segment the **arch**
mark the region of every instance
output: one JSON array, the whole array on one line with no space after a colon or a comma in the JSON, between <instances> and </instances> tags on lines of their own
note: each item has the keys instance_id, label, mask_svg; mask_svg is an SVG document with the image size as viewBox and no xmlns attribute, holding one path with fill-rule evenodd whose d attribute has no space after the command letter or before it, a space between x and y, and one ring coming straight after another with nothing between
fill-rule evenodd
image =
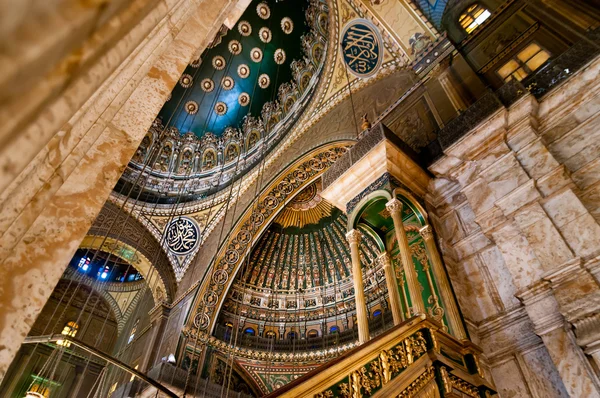
<instances>
[{"instance_id":1,"label":"arch","mask_svg":"<svg viewBox=\"0 0 600 398\"><path fill-rule=\"evenodd\" d=\"M253 328L249 327L247 328L245 328L243 333L244 335L255 336L256 334L255 330Z\"/></svg>"},{"instance_id":2,"label":"arch","mask_svg":"<svg viewBox=\"0 0 600 398\"><path fill-rule=\"evenodd\" d=\"M271 339L276 339L277 337L277 333L273 330L269 330L265 333L265 337Z\"/></svg>"},{"instance_id":3,"label":"arch","mask_svg":"<svg viewBox=\"0 0 600 398\"><path fill-rule=\"evenodd\" d=\"M190 308L190 313L187 318L189 326L211 333L216 323L216 319L236 275L251 248L258 240L283 207L299 192L322 175L335 161L340 156L346 152L352 141L338 141L315 148L306 153L271 180L256 200L257 206L249 205L232 228L227 240L223 241L208 267L194 304Z\"/></svg>"},{"instance_id":4,"label":"arch","mask_svg":"<svg viewBox=\"0 0 600 398\"><path fill-rule=\"evenodd\" d=\"M378 234L368 225L364 223L360 223L356 226L365 233L366 233L374 239L381 253L385 251L385 244L384 242Z\"/></svg>"},{"instance_id":5,"label":"arch","mask_svg":"<svg viewBox=\"0 0 600 398\"><path fill-rule=\"evenodd\" d=\"M382 198L388 201L392 199L392 194L386 190L381 189L372 192L367 195L358 202L354 209L348 217L347 231L350 231L356 228L358 221L363 210L367 206L374 201Z\"/></svg>"},{"instance_id":6,"label":"arch","mask_svg":"<svg viewBox=\"0 0 600 398\"><path fill-rule=\"evenodd\" d=\"M234 143L229 143L226 148L224 157L225 163L227 163L233 161L239 156L240 152L239 145L238 145Z\"/></svg>"},{"instance_id":7,"label":"arch","mask_svg":"<svg viewBox=\"0 0 600 398\"><path fill-rule=\"evenodd\" d=\"M148 278L151 268L156 269L153 273L163 283L158 283L158 287L166 294L168 302L173 299L177 286L174 270L167 255L158 241L147 228L132 216L124 212L121 208L110 202L106 202L84 240L80 246L82 248L98 249L102 246L104 251L111 253L128 262L132 261L130 256L137 254L136 264L132 264L144 277L150 287L154 287L156 279ZM157 302L161 301L162 292L154 288L152 294ZM119 228L111 228L116 224ZM106 242L101 244L106 236Z\"/></svg>"},{"instance_id":8,"label":"arch","mask_svg":"<svg viewBox=\"0 0 600 398\"><path fill-rule=\"evenodd\" d=\"M312 329L307 332L307 337L310 338L315 338L319 336L319 332L315 329Z\"/></svg>"},{"instance_id":9,"label":"arch","mask_svg":"<svg viewBox=\"0 0 600 398\"><path fill-rule=\"evenodd\" d=\"M423 226L428 223L428 216L426 211L416 198L412 193L401 188L395 188L393 191L393 196L398 199L402 201L411 208Z\"/></svg>"},{"instance_id":10,"label":"arch","mask_svg":"<svg viewBox=\"0 0 600 398\"><path fill-rule=\"evenodd\" d=\"M247 152L251 150L256 144L260 139L260 132L257 130L251 130L246 140L246 150Z\"/></svg>"},{"instance_id":11,"label":"arch","mask_svg":"<svg viewBox=\"0 0 600 398\"><path fill-rule=\"evenodd\" d=\"M218 161L217 154L215 150L211 148L205 150L203 155L202 158L202 163L201 167L202 171L205 171L210 170L217 166Z\"/></svg>"}]
</instances>

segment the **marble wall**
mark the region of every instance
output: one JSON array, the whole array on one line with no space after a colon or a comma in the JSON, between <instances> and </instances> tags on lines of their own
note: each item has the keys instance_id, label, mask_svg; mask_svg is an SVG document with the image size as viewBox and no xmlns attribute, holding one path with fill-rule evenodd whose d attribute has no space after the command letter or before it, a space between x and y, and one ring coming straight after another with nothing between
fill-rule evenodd
<instances>
[{"instance_id":1,"label":"marble wall","mask_svg":"<svg viewBox=\"0 0 600 398\"><path fill-rule=\"evenodd\" d=\"M600 397L598 363L593 362L599 340L597 314L600 310L600 285L598 281L600 262L600 83L598 77L600 63L597 59L539 101L527 94L508 109L502 108L452 146L429 169L435 176L429 187L428 206L460 305L474 341L485 350L495 382L502 397Z\"/></svg>"},{"instance_id":2,"label":"marble wall","mask_svg":"<svg viewBox=\"0 0 600 398\"><path fill-rule=\"evenodd\" d=\"M31 113L29 109L3 104L0 115L22 120L1 134L0 163L3 170L0 199L0 261L5 272L0 281L0 380L69 261L186 65L205 48L223 23L233 24L248 4L247 0L202 1L198 0L133 1L95 18L99 33L74 46L82 57L90 56L89 68L77 68L78 73L72 75L69 67L56 69L56 74L44 75L36 81L40 90L51 89L37 113ZM76 25L81 18L64 18L62 4L75 2L50 2L43 10L48 17L63 17L64 34L69 37L81 34ZM38 44L22 48L51 51L53 43L51 26L43 25L48 34L38 30L28 38ZM91 7L107 5L104 1L85 1L80 3ZM69 66L69 51L56 64ZM29 92L23 90L15 101L28 98ZM23 61L35 63L37 58L32 57ZM64 84L52 85L57 77ZM24 18L21 22L26 26L31 22ZM29 18L40 17L35 13L30 13ZM12 26L9 31L18 30L20 26ZM37 2L29 5L43 7Z\"/></svg>"}]
</instances>

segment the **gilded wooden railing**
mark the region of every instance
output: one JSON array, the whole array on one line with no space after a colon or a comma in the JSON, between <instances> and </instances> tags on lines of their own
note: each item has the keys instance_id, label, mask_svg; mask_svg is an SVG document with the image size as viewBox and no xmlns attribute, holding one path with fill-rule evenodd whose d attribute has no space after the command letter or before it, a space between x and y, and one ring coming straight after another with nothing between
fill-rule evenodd
<instances>
[{"instance_id":1,"label":"gilded wooden railing","mask_svg":"<svg viewBox=\"0 0 600 398\"><path fill-rule=\"evenodd\" d=\"M462 397L485 398L495 395L493 383L484 373L480 365L481 350L468 340L459 341L443 331L439 324L428 319L424 315L414 317L338 358L309 373L269 395L268 397L354 398L365 397L432 397Z\"/></svg>"}]
</instances>

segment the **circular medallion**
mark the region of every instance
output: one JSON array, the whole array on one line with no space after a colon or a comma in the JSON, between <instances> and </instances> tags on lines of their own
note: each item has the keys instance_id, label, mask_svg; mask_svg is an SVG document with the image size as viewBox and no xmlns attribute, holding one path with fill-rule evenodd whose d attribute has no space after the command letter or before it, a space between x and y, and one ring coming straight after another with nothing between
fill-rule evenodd
<instances>
[{"instance_id":1,"label":"circular medallion","mask_svg":"<svg viewBox=\"0 0 600 398\"><path fill-rule=\"evenodd\" d=\"M245 21L240 21L238 25L238 29L241 35L244 36L248 36L251 34L252 30L252 28L249 22Z\"/></svg>"},{"instance_id":2,"label":"circular medallion","mask_svg":"<svg viewBox=\"0 0 600 398\"><path fill-rule=\"evenodd\" d=\"M230 249L225 253L225 259L228 264L233 264L237 262L239 258L239 254L238 251Z\"/></svg>"},{"instance_id":3,"label":"circular medallion","mask_svg":"<svg viewBox=\"0 0 600 398\"><path fill-rule=\"evenodd\" d=\"M215 85L214 84L213 80L209 78L206 78L202 80L201 85L202 90L206 92L210 92L213 91Z\"/></svg>"},{"instance_id":4,"label":"circular medallion","mask_svg":"<svg viewBox=\"0 0 600 398\"><path fill-rule=\"evenodd\" d=\"M278 201L274 196L270 195L266 197L263 202L266 208L272 210L276 208L278 203Z\"/></svg>"},{"instance_id":5,"label":"circular medallion","mask_svg":"<svg viewBox=\"0 0 600 398\"><path fill-rule=\"evenodd\" d=\"M251 240L252 234L247 230L243 230L238 233L237 237L239 241L245 244L249 242Z\"/></svg>"},{"instance_id":6,"label":"circular medallion","mask_svg":"<svg viewBox=\"0 0 600 398\"><path fill-rule=\"evenodd\" d=\"M248 77L250 73L250 69L248 65L244 64L238 65L237 72L239 76L239 77L244 78L244 79Z\"/></svg>"},{"instance_id":7,"label":"circular medallion","mask_svg":"<svg viewBox=\"0 0 600 398\"><path fill-rule=\"evenodd\" d=\"M188 114L193 115L197 113L198 111L198 104L194 101L187 101L185 105L185 109Z\"/></svg>"},{"instance_id":8,"label":"circular medallion","mask_svg":"<svg viewBox=\"0 0 600 398\"><path fill-rule=\"evenodd\" d=\"M190 63L190 66L194 68L198 68L201 64L202 62L201 58L198 58L194 60Z\"/></svg>"},{"instance_id":9,"label":"circular medallion","mask_svg":"<svg viewBox=\"0 0 600 398\"><path fill-rule=\"evenodd\" d=\"M290 34L293 30L294 25L293 24L292 20L288 17L284 17L281 21L281 27L284 33L286 34Z\"/></svg>"},{"instance_id":10,"label":"circular medallion","mask_svg":"<svg viewBox=\"0 0 600 398\"><path fill-rule=\"evenodd\" d=\"M259 31L259 36L261 41L265 43L269 43L270 42L272 38L272 34L270 30L266 27L262 27Z\"/></svg>"},{"instance_id":11,"label":"circular medallion","mask_svg":"<svg viewBox=\"0 0 600 398\"><path fill-rule=\"evenodd\" d=\"M250 97L248 93L243 92L243 93L240 94L238 98L238 101L241 106L246 106L248 105L250 101Z\"/></svg>"},{"instance_id":12,"label":"circular medallion","mask_svg":"<svg viewBox=\"0 0 600 398\"><path fill-rule=\"evenodd\" d=\"M227 91L232 89L234 86L234 81L231 77L227 76L226 76L222 79L221 84L222 88Z\"/></svg>"},{"instance_id":13,"label":"circular medallion","mask_svg":"<svg viewBox=\"0 0 600 398\"><path fill-rule=\"evenodd\" d=\"M229 51L234 55L236 55L240 54L242 50L242 46L240 42L236 40L233 40L229 42L228 47Z\"/></svg>"},{"instance_id":14,"label":"circular medallion","mask_svg":"<svg viewBox=\"0 0 600 398\"><path fill-rule=\"evenodd\" d=\"M268 19L270 16L270 9L266 3L262 2L263 3L259 3L257 7L257 13L261 19Z\"/></svg>"},{"instance_id":15,"label":"circular medallion","mask_svg":"<svg viewBox=\"0 0 600 398\"><path fill-rule=\"evenodd\" d=\"M250 51L251 59L255 62L259 62L262 60L263 56L262 50L260 48L256 47Z\"/></svg>"},{"instance_id":16,"label":"circular medallion","mask_svg":"<svg viewBox=\"0 0 600 398\"><path fill-rule=\"evenodd\" d=\"M254 212L250 217L250 222L256 226L260 226L264 222L264 218L263 214L259 212Z\"/></svg>"},{"instance_id":17,"label":"circular medallion","mask_svg":"<svg viewBox=\"0 0 600 398\"><path fill-rule=\"evenodd\" d=\"M220 285L224 284L227 280L228 279L228 275L226 271L222 269L219 269L214 272L212 276L213 282L219 285Z\"/></svg>"},{"instance_id":18,"label":"circular medallion","mask_svg":"<svg viewBox=\"0 0 600 398\"><path fill-rule=\"evenodd\" d=\"M363 78L369 77L376 73L382 63L383 55L383 43L379 32L373 23L365 19L355 19L347 24L342 33L341 50L344 61L352 73L357 76Z\"/></svg>"},{"instance_id":19,"label":"circular medallion","mask_svg":"<svg viewBox=\"0 0 600 398\"><path fill-rule=\"evenodd\" d=\"M268 87L270 83L270 79L268 75L266 74L262 74L259 76L259 80L258 82L260 87L264 89Z\"/></svg>"},{"instance_id":20,"label":"circular medallion","mask_svg":"<svg viewBox=\"0 0 600 398\"><path fill-rule=\"evenodd\" d=\"M203 300L205 305L209 307L211 307L215 305L217 303L218 299L218 295L216 292L212 291L205 293Z\"/></svg>"},{"instance_id":21,"label":"circular medallion","mask_svg":"<svg viewBox=\"0 0 600 398\"><path fill-rule=\"evenodd\" d=\"M221 116L225 114L227 111L227 105L223 102L217 102L214 109L217 114L217 115Z\"/></svg>"},{"instance_id":22,"label":"circular medallion","mask_svg":"<svg viewBox=\"0 0 600 398\"><path fill-rule=\"evenodd\" d=\"M188 74L183 74L180 79L180 83L182 87L187 88L191 86L193 82L192 76Z\"/></svg>"},{"instance_id":23,"label":"circular medallion","mask_svg":"<svg viewBox=\"0 0 600 398\"><path fill-rule=\"evenodd\" d=\"M185 217L180 217L173 220L167 227L165 240L168 247L173 253L181 255L187 254L193 251L197 246L199 233L197 225L190 219Z\"/></svg>"},{"instance_id":24,"label":"circular medallion","mask_svg":"<svg viewBox=\"0 0 600 398\"><path fill-rule=\"evenodd\" d=\"M203 330L207 328L209 324L210 320L209 316L206 314L202 314L198 313L194 318L194 325L199 329Z\"/></svg>"},{"instance_id":25,"label":"circular medallion","mask_svg":"<svg viewBox=\"0 0 600 398\"><path fill-rule=\"evenodd\" d=\"M218 55L213 58L212 63L213 67L218 70L222 70L225 66L226 64L225 60L222 56Z\"/></svg>"},{"instance_id":26,"label":"circular medallion","mask_svg":"<svg viewBox=\"0 0 600 398\"><path fill-rule=\"evenodd\" d=\"M284 63L286 59L286 55L284 50L282 49L277 49L274 54L274 59L277 64L280 65Z\"/></svg>"}]
</instances>

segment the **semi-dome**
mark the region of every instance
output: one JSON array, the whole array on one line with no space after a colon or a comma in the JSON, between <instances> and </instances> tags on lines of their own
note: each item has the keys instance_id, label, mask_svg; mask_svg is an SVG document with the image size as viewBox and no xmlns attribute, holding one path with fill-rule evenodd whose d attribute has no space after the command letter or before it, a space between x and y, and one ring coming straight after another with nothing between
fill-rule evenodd
<instances>
[{"instance_id":1,"label":"semi-dome","mask_svg":"<svg viewBox=\"0 0 600 398\"><path fill-rule=\"evenodd\" d=\"M292 6L289 1L253 0L232 30L222 28L208 48L186 68L133 158L120 183L123 186L136 180L140 172L145 173L142 199L150 200L159 194L161 202L170 202L168 197L180 192L185 185L186 200L201 198L210 191L221 189L254 165L284 136L311 98L324 62L327 41L328 9L324 0L295 1Z\"/></svg>"},{"instance_id":2,"label":"semi-dome","mask_svg":"<svg viewBox=\"0 0 600 398\"><path fill-rule=\"evenodd\" d=\"M220 324L225 325L241 317L246 325L284 322L287 326L304 323L319 325L332 319L352 319L354 312L354 294L350 248L345 236L347 227L347 216L320 196L321 184L318 180L311 184L293 198L281 211L254 246L245 264L236 277L224 302L220 317ZM382 270L376 259L380 252L375 238L367 225L360 225L363 236L360 246L360 255L368 304L381 301L386 291Z\"/></svg>"}]
</instances>

